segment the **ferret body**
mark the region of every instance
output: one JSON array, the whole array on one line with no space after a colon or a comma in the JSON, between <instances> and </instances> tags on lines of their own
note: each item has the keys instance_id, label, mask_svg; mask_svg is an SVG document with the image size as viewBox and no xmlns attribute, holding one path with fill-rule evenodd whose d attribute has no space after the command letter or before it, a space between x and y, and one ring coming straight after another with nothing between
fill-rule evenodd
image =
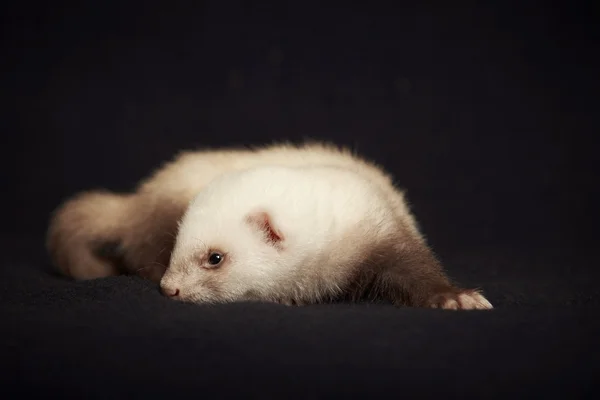
<instances>
[{"instance_id":1,"label":"ferret body","mask_svg":"<svg viewBox=\"0 0 600 400\"><path fill-rule=\"evenodd\" d=\"M182 219L169 265L160 283L165 294L184 301L206 303L257 300L293 304L316 303L344 297L379 297L400 305L449 308L491 308L491 304L477 291L458 289L450 283L434 256L420 241L416 241L404 218L396 213L395 205L380 186L354 171L344 168L325 166L292 167L264 166L222 175L214 180L193 199Z\"/></svg>"},{"instance_id":2,"label":"ferret body","mask_svg":"<svg viewBox=\"0 0 600 400\"><path fill-rule=\"evenodd\" d=\"M90 279L122 274L136 274L159 283L170 262L179 223L192 200L215 179L229 173L265 166L300 167L335 167L352 171L377 188L380 197L387 201L389 213L403 230L403 236L396 238L396 243L405 248L403 264L407 271L424 271L422 265L438 265L419 230L415 219L408 208L402 191L396 188L390 176L384 169L344 148L325 143L307 143L302 145L276 144L254 149L226 149L189 151L183 152L145 179L131 193L117 193L101 190L82 192L64 202L53 212L47 235L47 248L52 262L62 273L75 279ZM448 285L444 284L440 286L448 289ZM451 293L459 293L452 288ZM354 283L362 284L360 279Z\"/></svg>"}]
</instances>

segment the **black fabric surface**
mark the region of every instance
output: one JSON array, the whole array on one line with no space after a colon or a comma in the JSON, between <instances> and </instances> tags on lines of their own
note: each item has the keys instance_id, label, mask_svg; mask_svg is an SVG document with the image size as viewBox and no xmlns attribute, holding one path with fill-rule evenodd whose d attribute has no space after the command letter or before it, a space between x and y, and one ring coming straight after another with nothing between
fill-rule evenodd
<instances>
[{"instance_id":1,"label":"black fabric surface","mask_svg":"<svg viewBox=\"0 0 600 400\"><path fill-rule=\"evenodd\" d=\"M3 215L0 270L0 380L2 392L10 398L30 394L78 398L171 398L182 395L200 398L405 398L442 396L456 398L598 398L600 292L598 288L597 171L595 135L598 131L597 18L593 5L570 3L547 6L504 2L464 6L427 2L406 6L369 3L332 8L316 2L60 2L10 2L2 4L2 151ZM274 140L300 140L306 137L329 140L355 148L393 173L406 192L425 234L453 278L465 286L482 287L495 308L492 312L446 312L439 310L401 309L383 304L336 304L289 307L272 304L237 304L205 306L178 303L162 297L154 284L126 276L75 283L51 271L42 243L50 211L64 199L80 190L100 187L125 191L182 148L269 143Z\"/></svg>"}]
</instances>

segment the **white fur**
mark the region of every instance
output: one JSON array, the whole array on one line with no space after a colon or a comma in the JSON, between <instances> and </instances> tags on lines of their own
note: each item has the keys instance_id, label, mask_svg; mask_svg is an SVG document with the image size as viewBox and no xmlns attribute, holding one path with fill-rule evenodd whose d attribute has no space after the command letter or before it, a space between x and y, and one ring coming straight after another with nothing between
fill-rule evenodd
<instances>
[{"instance_id":1,"label":"white fur","mask_svg":"<svg viewBox=\"0 0 600 400\"><path fill-rule=\"evenodd\" d=\"M211 302L245 300L300 301L311 301L340 292L339 284L348 276L348 269L357 263L364 250L379 240L394 233L393 207L378 186L352 171L334 167L293 167L274 166L253 168L223 175L213 181L193 199L181 222L170 264L161 282L163 288L180 290L180 299L198 302ZM267 242L257 229L247 222L246 217L262 210L269 215L273 224L283 235L281 249ZM211 247L226 253L226 260L220 268L206 269L198 264L199 255L206 254ZM219 286L216 292L205 283L208 279Z\"/></svg>"}]
</instances>

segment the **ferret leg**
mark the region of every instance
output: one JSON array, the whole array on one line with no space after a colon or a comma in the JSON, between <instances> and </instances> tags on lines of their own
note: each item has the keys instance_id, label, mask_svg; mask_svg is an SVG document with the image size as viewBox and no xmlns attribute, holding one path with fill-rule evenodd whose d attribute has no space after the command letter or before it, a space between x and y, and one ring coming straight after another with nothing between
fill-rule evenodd
<instances>
[{"instance_id":1,"label":"ferret leg","mask_svg":"<svg viewBox=\"0 0 600 400\"><path fill-rule=\"evenodd\" d=\"M466 310L475 309L493 309L492 304L476 289L465 289L455 286L444 272L440 263L424 242L417 240L409 240L394 244L393 262L385 266L381 276L381 287L389 298L397 305L449 309L455 310L460 309Z\"/></svg>"}]
</instances>

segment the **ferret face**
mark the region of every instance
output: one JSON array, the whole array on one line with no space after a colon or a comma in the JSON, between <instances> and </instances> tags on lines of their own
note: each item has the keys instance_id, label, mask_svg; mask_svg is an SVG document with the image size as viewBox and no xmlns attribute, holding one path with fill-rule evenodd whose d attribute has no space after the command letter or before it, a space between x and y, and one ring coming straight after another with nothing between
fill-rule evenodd
<instances>
[{"instance_id":1,"label":"ferret face","mask_svg":"<svg viewBox=\"0 0 600 400\"><path fill-rule=\"evenodd\" d=\"M242 217L238 217L203 211L190 210L182 221L169 266L161 280L160 286L163 294L178 300L199 303L212 303L250 300L268 297L276 285L277 277L272 271L281 271L282 260L281 253L284 249L284 237L274 224L268 212L260 210L251 212Z\"/></svg>"}]
</instances>

